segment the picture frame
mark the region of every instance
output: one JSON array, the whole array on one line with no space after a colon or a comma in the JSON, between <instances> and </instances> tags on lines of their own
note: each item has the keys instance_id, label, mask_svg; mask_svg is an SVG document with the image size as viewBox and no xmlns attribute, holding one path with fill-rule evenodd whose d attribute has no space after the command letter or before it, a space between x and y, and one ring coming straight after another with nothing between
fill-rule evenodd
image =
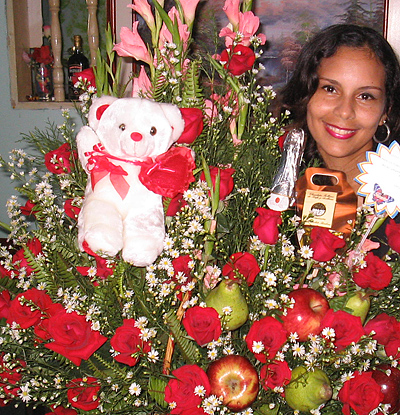
<instances>
[{"instance_id":1,"label":"picture frame","mask_svg":"<svg viewBox=\"0 0 400 415\"><path fill-rule=\"evenodd\" d=\"M398 23L400 20L400 0L383 0L383 6L384 10L383 15L383 22L382 33L392 46L399 57L400 57L400 27ZM124 26L131 27L135 17L134 13L128 13L127 4L132 4L132 0L107 0L107 15L116 40L118 43L120 41L119 36L120 27ZM135 72L135 62L129 58L124 58L123 70L124 78L128 79L133 70ZM256 9L256 13L259 17L260 15Z\"/></svg>"}]
</instances>

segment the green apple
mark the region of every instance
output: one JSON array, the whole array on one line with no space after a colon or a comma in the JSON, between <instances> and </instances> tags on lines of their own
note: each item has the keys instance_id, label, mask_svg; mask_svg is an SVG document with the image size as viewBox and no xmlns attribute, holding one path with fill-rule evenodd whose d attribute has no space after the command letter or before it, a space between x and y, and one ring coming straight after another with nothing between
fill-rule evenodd
<instances>
[{"instance_id":1,"label":"green apple","mask_svg":"<svg viewBox=\"0 0 400 415\"><path fill-rule=\"evenodd\" d=\"M362 291L358 291L351 296L350 296L345 304L345 311L347 311L351 314L355 316L360 316L362 324L364 324L365 320L370 308L370 297Z\"/></svg>"},{"instance_id":2,"label":"green apple","mask_svg":"<svg viewBox=\"0 0 400 415\"><path fill-rule=\"evenodd\" d=\"M328 376L320 369L316 368L312 371L308 372L304 366L299 366L292 370L292 375L290 383L285 387L285 398L287 403L292 409L307 412L313 409L317 409L322 404L331 399L332 395L332 388Z\"/></svg>"},{"instance_id":3,"label":"green apple","mask_svg":"<svg viewBox=\"0 0 400 415\"><path fill-rule=\"evenodd\" d=\"M221 281L217 287L210 291L205 300L207 306L216 309L220 316L223 316L225 324L224 327L227 330L234 330L240 327L247 321L249 313L248 306L238 283L230 279L226 279ZM232 311L229 315L225 315L223 309L226 307L230 307Z\"/></svg>"}]
</instances>

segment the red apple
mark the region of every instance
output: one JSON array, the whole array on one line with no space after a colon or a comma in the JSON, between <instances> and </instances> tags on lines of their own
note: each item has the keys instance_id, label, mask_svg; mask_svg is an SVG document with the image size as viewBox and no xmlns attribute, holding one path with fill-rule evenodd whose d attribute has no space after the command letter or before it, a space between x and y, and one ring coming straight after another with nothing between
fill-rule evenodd
<instances>
[{"instance_id":1,"label":"red apple","mask_svg":"<svg viewBox=\"0 0 400 415\"><path fill-rule=\"evenodd\" d=\"M300 341L307 341L309 334L319 334L321 321L330 307L328 302L324 295L317 291L309 288L303 288L292 291L289 295L289 297L295 300L294 307L287 309L287 314L281 317L283 322L283 327L290 333L297 333Z\"/></svg>"},{"instance_id":2,"label":"red apple","mask_svg":"<svg viewBox=\"0 0 400 415\"><path fill-rule=\"evenodd\" d=\"M372 376L375 381L380 385L382 393L384 394L383 404L391 404L389 414L397 413L400 409L400 370L391 366L386 364L382 364L372 371ZM391 374L385 374L389 369Z\"/></svg>"},{"instance_id":3,"label":"red apple","mask_svg":"<svg viewBox=\"0 0 400 415\"><path fill-rule=\"evenodd\" d=\"M256 398L259 390L259 382L257 372L250 362L246 357L238 355L227 355L211 363L207 369L207 373L210 383L210 393L222 398L224 405L234 412L242 411L252 405Z\"/></svg>"}]
</instances>

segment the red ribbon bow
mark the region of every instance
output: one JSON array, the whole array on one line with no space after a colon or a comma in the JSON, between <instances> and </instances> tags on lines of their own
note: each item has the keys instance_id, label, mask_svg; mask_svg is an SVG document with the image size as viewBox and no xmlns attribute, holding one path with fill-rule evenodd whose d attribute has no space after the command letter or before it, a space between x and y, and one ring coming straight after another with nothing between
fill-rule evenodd
<instances>
[{"instance_id":1,"label":"red ribbon bow","mask_svg":"<svg viewBox=\"0 0 400 415\"><path fill-rule=\"evenodd\" d=\"M125 198L129 190L130 186L123 176L127 176L128 174L121 166L117 166L109 161L106 155L91 155L88 161L88 168L90 172L91 176L92 188L94 190L96 184L103 178L110 173L110 180L112 184L122 199Z\"/></svg>"}]
</instances>

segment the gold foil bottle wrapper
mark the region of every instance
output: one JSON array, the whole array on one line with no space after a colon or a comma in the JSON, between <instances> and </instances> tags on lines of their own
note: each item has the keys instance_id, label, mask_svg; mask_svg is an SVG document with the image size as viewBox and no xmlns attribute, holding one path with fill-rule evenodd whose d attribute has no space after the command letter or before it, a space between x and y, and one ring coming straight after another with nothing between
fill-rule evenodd
<instances>
[{"instance_id":1,"label":"gold foil bottle wrapper","mask_svg":"<svg viewBox=\"0 0 400 415\"><path fill-rule=\"evenodd\" d=\"M278 211L283 211L289 208L295 202L295 186L298 176L302 157L304 152L305 144L305 135L303 129L294 129L289 132L284 141L282 158L271 187L271 196L267 201L267 205L270 209Z\"/></svg>"}]
</instances>

